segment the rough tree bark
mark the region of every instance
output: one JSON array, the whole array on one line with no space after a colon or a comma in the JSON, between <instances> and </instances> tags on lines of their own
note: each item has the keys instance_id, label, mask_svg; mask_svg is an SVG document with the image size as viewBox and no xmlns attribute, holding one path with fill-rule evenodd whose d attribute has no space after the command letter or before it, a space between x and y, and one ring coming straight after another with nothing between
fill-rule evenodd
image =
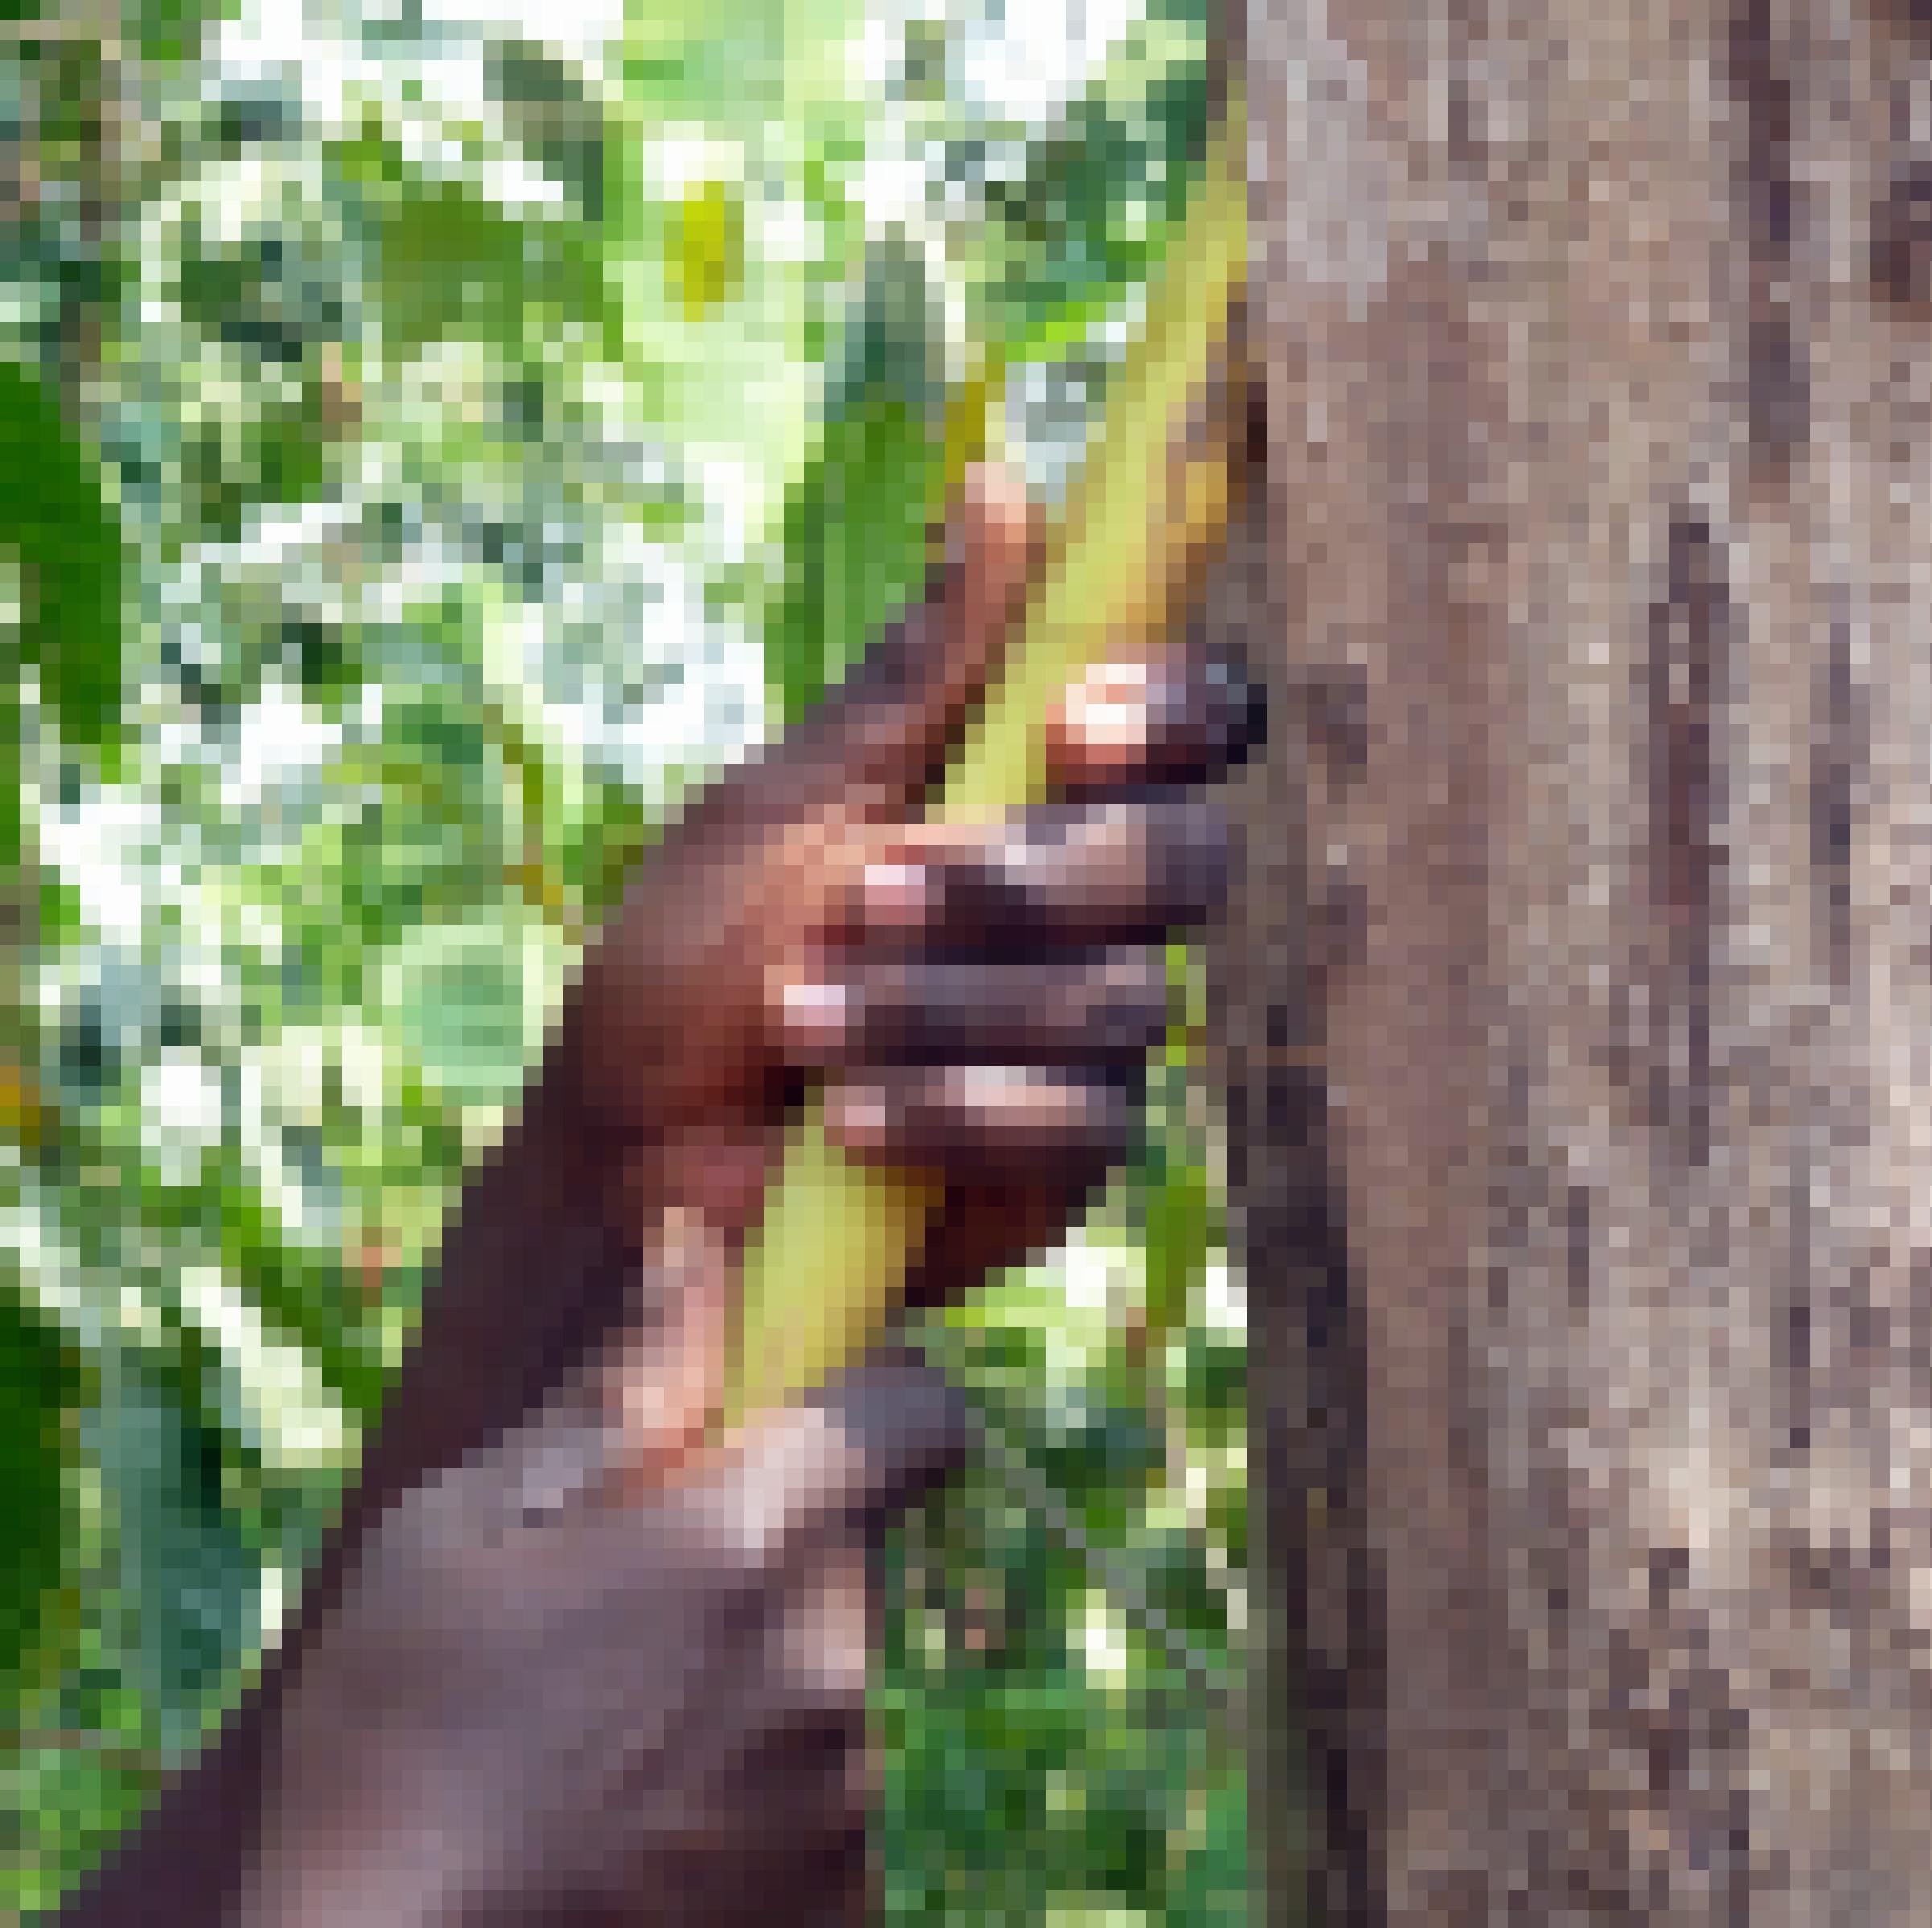
<instances>
[{"instance_id":1,"label":"rough tree bark","mask_svg":"<svg viewBox=\"0 0 1932 1928\"><path fill-rule=\"evenodd\" d=\"M1260 1367L1256 1420L1276 1632L1291 1657L1268 1690L1277 1738L1305 1707L1317 1836L1309 1887L1329 1920L1413 1923L1880 1923L1932 1921L1932 15L1906 0L1253 0L1246 30L1256 247L1249 326L1266 380L1267 498L1250 561L1277 701L1273 751L1249 793L1265 835L1227 962L1236 1171ZM1285 1743L1261 1762L1271 1819L1287 1802Z\"/></svg>"}]
</instances>

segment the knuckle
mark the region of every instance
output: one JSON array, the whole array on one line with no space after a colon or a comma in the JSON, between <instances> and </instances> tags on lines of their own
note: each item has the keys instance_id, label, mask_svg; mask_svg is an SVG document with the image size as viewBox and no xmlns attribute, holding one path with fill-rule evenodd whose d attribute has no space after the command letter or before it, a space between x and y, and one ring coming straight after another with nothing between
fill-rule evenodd
<instances>
[{"instance_id":1,"label":"knuckle","mask_svg":"<svg viewBox=\"0 0 1932 1928\"><path fill-rule=\"evenodd\" d=\"M1154 889L1183 916L1200 915L1219 907L1227 897L1235 859L1235 832L1227 810L1219 804L1209 800L1173 800L1157 808L1150 819L1150 867Z\"/></svg>"}]
</instances>

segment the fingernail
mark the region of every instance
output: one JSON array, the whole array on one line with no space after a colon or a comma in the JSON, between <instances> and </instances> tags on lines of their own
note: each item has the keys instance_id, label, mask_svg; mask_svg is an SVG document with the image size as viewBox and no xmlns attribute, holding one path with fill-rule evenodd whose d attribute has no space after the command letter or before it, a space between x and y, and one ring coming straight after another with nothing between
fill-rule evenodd
<instances>
[{"instance_id":1,"label":"fingernail","mask_svg":"<svg viewBox=\"0 0 1932 1928\"><path fill-rule=\"evenodd\" d=\"M1067 726L1076 742L1090 752L1142 749L1149 733L1150 710L1157 705L1153 668L1146 662L1109 663L1090 672L1074 689L1067 705Z\"/></svg>"},{"instance_id":2,"label":"fingernail","mask_svg":"<svg viewBox=\"0 0 1932 1928\"><path fill-rule=\"evenodd\" d=\"M933 881L927 866L898 862L879 862L866 865L861 882L861 899L863 915L867 922L888 927L914 926L923 922L931 911L934 894Z\"/></svg>"},{"instance_id":3,"label":"fingernail","mask_svg":"<svg viewBox=\"0 0 1932 1928\"><path fill-rule=\"evenodd\" d=\"M1191 800L1178 808L1154 812L1149 817L1150 859L1164 901L1170 904L1176 923L1190 923L1218 914L1227 899L1234 864L1234 832L1227 812L1212 803Z\"/></svg>"},{"instance_id":4,"label":"fingernail","mask_svg":"<svg viewBox=\"0 0 1932 1928\"><path fill-rule=\"evenodd\" d=\"M1264 718L1261 690L1228 654L1217 653L1205 659L1112 661L1096 667L1081 679L1065 699L1063 728L1075 755L1091 772L1133 768L1159 779L1206 774L1240 762L1261 734Z\"/></svg>"},{"instance_id":5,"label":"fingernail","mask_svg":"<svg viewBox=\"0 0 1932 1928\"><path fill-rule=\"evenodd\" d=\"M810 981L787 983L783 991L783 1021L787 1034L800 1043L810 1046L832 1046L841 1042L848 1031L852 998L847 989L837 984Z\"/></svg>"},{"instance_id":6,"label":"fingernail","mask_svg":"<svg viewBox=\"0 0 1932 1928\"><path fill-rule=\"evenodd\" d=\"M967 499L986 526L1017 535L1026 533L1030 516L1030 506L1022 481L1009 469L997 463L975 464L965 478L964 490Z\"/></svg>"},{"instance_id":7,"label":"fingernail","mask_svg":"<svg viewBox=\"0 0 1932 1928\"><path fill-rule=\"evenodd\" d=\"M888 1141L890 1120L889 1109L882 1093L856 1088L838 1092L827 1100L826 1125L833 1136L854 1149L882 1149Z\"/></svg>"}]
</instances>

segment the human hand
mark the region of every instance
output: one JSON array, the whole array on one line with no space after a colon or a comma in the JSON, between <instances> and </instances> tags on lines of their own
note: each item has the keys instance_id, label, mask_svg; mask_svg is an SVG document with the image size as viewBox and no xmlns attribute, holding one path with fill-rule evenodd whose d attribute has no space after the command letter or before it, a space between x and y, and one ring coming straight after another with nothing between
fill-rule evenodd
<instances>
[{"instance_id":1,"label":"human hand","mask_svg":"<svg viewBox=\"0 0 1932 1928\"><path fill-rule=\"evenodd\" d=\"M1240 676L1197 656L1105 668L1071 689L1050 730L1055 800L977 828L920 822L927 790L1000 655L1032 562L1031 521L1013 496L984 478L958 514L932 594L800 729L704 793L641 866L623 907L594 949L520 1126L468 1190L411 1356L265 1694L236 1730L233 1771L180 1803L87 1919L209 1919L149 1906L175 1860L184 1888L224 1887L243 1840L258 1742L276 1762L253 1921L289 1928L340 1922L652 1920L588 1899L603 1868L635 1863L619 1889L650 1895L675 1864L696 1885L759 1866L767 1895L810 1875L748 1854L773 1829L750 1765L721 1806L697 1756L598 1753L672 1716L742 1765L777 1758L758 1737L816 1733L824 1787L851 1786L864 1652L861 1536L818 1531L848 1500L787 1497L769 1564L737 1560L734 1593L698 1552L684 1478L709 1478L728 1519L732 1462L775 1480L813 1464L797 1427L824 1426L823 1404L761 1424L730 1461L690 1456L719 1392L733 1242L757 1215L791 1102L810 1076L828 1079L830 1133L858 1157L916 1165L945 1190L914 1289L935 1297L1049 1239L1124 1145L1135 1070L1165 1020L1161 937L1213 907L1227 869L1223 828L1184 787L1213 775L1255 734L1256 705ZM471 1531L561 1455L617 1436L589 1507L495 1537ZM841 1714L804 1720L783 1670L808 1652L832 1655ZM641 1319L636 1258L662 1266L654 1319ZM650 1817L703 1812L706 1828L684 1835ZM664 1919L731 1921L730 1902Z\"/></svg>"},{"instance_id":2,"label":"human hand","mask_svg":"<svg viewBox=\"0 0 1932 1928\"><path fill-rule=\"evenodd\" d=\"M865 1819L871 1776L863 1741L869 1616L863 1538L957 1464L968 1440L964 1402L930 1366L882 1359L685 1465L671 1484L627 1476L655 1447L586 1379L506 1441L399 1501L372 1535L333 1609L298 1654L269 1758L265 1827L236 1928L406 1928L617 1922L717 1928L781 1914L800 1926L865 1918Z\"/></svg>"},{"instance_id":3,"label":"human hand","mask_svg":"<svg viewBox=\"0 0 1932 1928\"><path fill-rule=\"evenodd\" d=\"M1256 705L1246 682L1197 653L1108 665L1074 684L1050 726L1054 800L986 824L921 821L927 789L997 663L1026 588L1035 543L1026 506L997 475L980 474L956 514L930 596L800 728L706 793L639 869L622 911L590 955L557 1058L579 1112L628 1164L634 1215L681 1211L728 1244L754 1218L779 1152L790 1103L810 1077L826 1080L828 1134L848 1153L936 1178L946 1201L914 1279L922 1297L947 1293L1057 1235L1075 1202L1124 1150L1139 1071L1168 1014L1162 940L1219 904L1228 866L1223 819L1185 786L1215 774L1253 734Z\"/></svg>"}]
</instances>

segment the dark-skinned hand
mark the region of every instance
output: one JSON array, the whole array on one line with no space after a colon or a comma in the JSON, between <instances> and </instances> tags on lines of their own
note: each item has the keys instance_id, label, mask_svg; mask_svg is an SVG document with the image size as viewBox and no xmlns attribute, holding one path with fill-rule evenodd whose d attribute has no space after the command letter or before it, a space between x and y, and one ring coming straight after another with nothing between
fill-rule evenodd
<instances>
[{"instance_id":1,"label":"dark-skinned hand","mask_svg":"<svg viewBox=\"0 0 1932 1928\"><path fill-rule=\"evenodd\" d=\"M233 1919L239 1928L518 1927L735 1928L778 1917L801 1928L864 1920L867 1906L865 1676L873 1613L863 1549L866 1537L960 1461L969 1436L960 1396L923 1362L876 1359L820 1397L761 1421L641 1494L627 1489L633 1442L621 1415L579 1387L511 1438L413 1494L376 1529L336 1612L317 1630L294 1675L266 1769L266 1827Z\"/></svg>"},{"instance_id":2,"label":"dark-skinned hand","mask_svg":"<svg viewBox=\"0 0 1932 1928\"><path fill-rule=\"evenodd\" d=\"M923 821L933 783L1016 627L1038 545L1026 504L994 471L972 479L927 598L800 728L705 796L639 870L619 914L590 955L558 1054L581 1110L623 1153L636 1218L668 1210L686 1239L712 1241L713 1286L689 1307L682 1382L658 1385L667 1451L701 1429L717 1401L734 1256L774 1173L790 1108L806 1081L825 1081L828 1135L850 1154L939 1180L945 1202L913 1273L915 1300L946 1297L1058 1238L1075 1206L1126 1149L1144 1060L1168 1022L1165 941L1219 905L1229 870L1227 824L1215 804L1189 791L1245 748L1258 722L1252 688L1220 661L1183 652L1106 664L1073 682L1048 726L1052 800L982 824Z\"/></svg>"},{"instance_id":3,"label":"dark-skinned hand","mask_svg":"<svg viewBox=\"0 0 1932 1928\"><path fill-rule=\"evenodd\" d=\"M1014 628L1038 549L1031 516L1010 487L982 474L956 512L927 597L800 727L707 790L640 865L619 914L594 945L519 1125L465 1198L410 1359L265 1692L219 1753L204 1794L178 1789L164 1830L96 1892L78 1923L238 1919L251 1928L403 1924L739 1923L772 1912L799 1923L863 1918L867 1542L964 1449L958 1396L919 1362L878 1359L819 1400L711 1444L738 1256L802 1091L822 1079L830 1133L851 1153L934 1178L945 1202L914 1275L919 1297L944 1296L1050 1240L1126 1147L1141 1067L1167 1019L1164 943L1219 904L1228 872L1226 827L1193 790L1246 747L1259 721L1249 686L1223 664L1186 653L1108 665L1075 680L1050 726L1053 800L986 824L927 826L923 806ZM258 1785L261 1826L223 1825ZM610 1225L623 1232L615 1289L605 1281ZM234 1897L170 1912L174 1881L182 1893Z\"/></svg>"}]
</instances>

